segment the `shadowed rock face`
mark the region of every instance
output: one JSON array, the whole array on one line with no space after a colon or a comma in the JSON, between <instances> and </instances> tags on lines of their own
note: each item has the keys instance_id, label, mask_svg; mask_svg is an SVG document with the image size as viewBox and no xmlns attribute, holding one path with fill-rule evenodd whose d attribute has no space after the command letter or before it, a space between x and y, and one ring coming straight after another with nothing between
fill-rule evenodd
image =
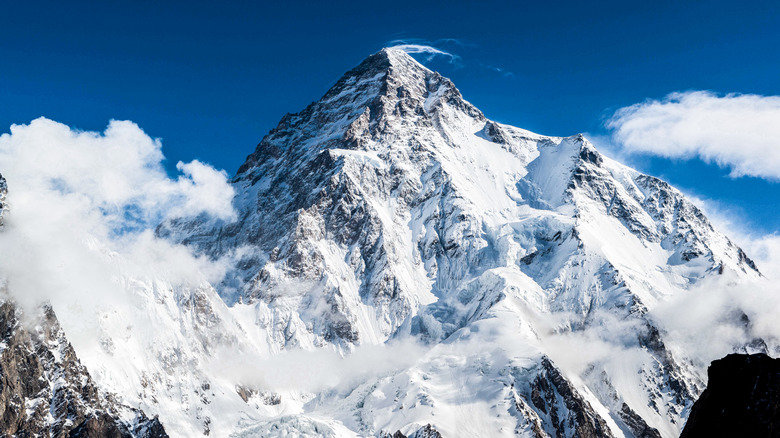
<instances>
[{"instance_id":1,"label":"shadowed rock face","mask_svg":"<svg viewBox=\"0 0 780 438\"><path fill-rule=\"evenodd\" d=\"M713 361L708 370L709 381L707 388L693 407L688 420L680 438L731 436L736 437L780 437L780 359L774 359L764 354L731 354L722 359Z\"/></svg>"},{"instance_id":2,"label":"shadowed rock face","mask_svg":"<svg viewBox=\"0 0 780 438\"><path fill-rule=\"evenodd\" d=\"M609 437L614 437L605 422L583 398L571 384L552 363L546 356L542 361L542 368L537 376L531 384L532 393L530 398L545 423L549 424L548 433L557 437L562 438L569 433L582 438Z\"/></svg>"},{"instance_id":3,"label":"shadowed rock face","mask_svg":"<svg viewBox=\"0 0 780 438\"><path fill-rule=\"evenodd\" d=\"M74 427L88 418L90 411L99 406L98 391L77 359L69 343L59 336L59 328L53 313L49 308L44 311L45 328L40 327L33 333L22 327L17 307L8 301L0 305L0 332L4 347L0 359L0 373L2 377L0 384L0 408L2 412L0 419L0 428L8 434L18 434L66 436Z\"/></svg>"},{"instance_id":4,"label":"shadowed rock face","mask_svg":"<svg viewBox=\"0 0 780 438\"><path fill-rule=\"evenodd\" d=\"M661 438L661 435L657 429L651 427L624 402L618 414L628 428L634 435L637 438Z\"/></svg>"},{"instance_id":5,"label":"shadowed rock face","mask_svg":"<svg viewBox=\"0 0 780 438\"><path fill-rule=\"evenodd\" d=\"M391 435L392 434L386 434L381 438L443 438L441 434L430 424L425 425L427 426L422 427L407 437L400 430Z\"/></svg>"},{"instance_id":6,"label":"shadowed rock face","mask_svg":"<svg viewBox=\"0 0 780 438\"><path fill-rule=\"evenodd\" d=\"M131 425L120 420L115 411L124 407L116 406L101 399L99 391L67 340L52 309L47 305L33 322L25 322L18 307L13 302L5 301L0 304L0 430L9 436L69 437L129 437L162 438L168 436L157 419L149 419L142 412L129 409L135 417Z\"/></svg>"}]
</instances>

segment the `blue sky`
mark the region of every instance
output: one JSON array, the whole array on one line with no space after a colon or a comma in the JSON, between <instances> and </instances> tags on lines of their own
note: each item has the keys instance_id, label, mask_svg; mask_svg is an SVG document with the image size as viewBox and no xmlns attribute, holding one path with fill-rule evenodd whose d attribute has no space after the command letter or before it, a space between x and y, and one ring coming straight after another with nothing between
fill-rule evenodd
<instances>
[{"instance_id":1,"label":"blue sky","mask_svg":"<svg viewBox=\"0 0 780 438\"><path fill-rule=\"evenodd\" d=\"M169 169L173 170L177 161L204 160L232 174L268 130L274 127L285 112L296 112L321 96L343 73L380 48L398 40L434 46L459 57L416 57L453 80L465 97L493 119L548 135L592 134L598 144L643 171L660 176L688 192L717 203L720 208L741 219L746 230L769 234L780 229L780 185L772 175L729 177L732 168L726 155L709 156L724 166L703 163L698 148L683 156L659 153L646 145L639 153L616 142L604 124L617 109L654 99L660 102L672 91L711 90L716 102L727 93L753 94L763 97L780 95L780 6L775 2L428 2L369 3L365 2L140 2L29 2L4 2L0 12L0 130L44 116L79 129L102 131L110 119L133 120L151 136L162 138ZM771 130L756 137L771 148Z\"/></svg>"}]
</instances>

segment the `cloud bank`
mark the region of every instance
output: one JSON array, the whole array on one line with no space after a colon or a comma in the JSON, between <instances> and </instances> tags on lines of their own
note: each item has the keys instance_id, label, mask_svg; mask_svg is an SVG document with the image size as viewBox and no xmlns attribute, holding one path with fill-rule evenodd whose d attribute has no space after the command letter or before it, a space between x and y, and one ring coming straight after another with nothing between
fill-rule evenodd
<instances>
[{"instance_id":1,"label":"cloud bank","mask_svg":"<svg viewBox=\"0 0 780 438\"><path fill-rule=\"evenodd\" d=\"M195 257L184 247L156 238L153 230L161 220L172 217L204 215L227 220L235 216L232 206L233 189L227 180L227 174L198 161L177 164L181 174L174 178L169 177L162 165L161 141L151 138L132 122L112 121L103 133L78 131L43 117L24 125L13 125L9 134L0 135L0 172L7 179L9 211L4 219L5 224L0 236L0 277L3 289L29 312L47 300L57 309L66 306L99 306L103 304L126 304L130 294L122 284L122 278L166 278L174 284L198 285L204 282L217 281L225 273L222 267L203 258Z\"/></svg>"},{"instance_id":2,"label":"cloud bank","mask_svg":"<svg viewBox=\"0 0 780 438\"><path fill-rule=\"evenodd\" d=\"M775 180L780 179L780 96L771 96L731 94L721 96L707 91L690 91L679 93L673 93L660 100L650 100L617 110L607 123L607 127L613 131L613 139L628 152L649 154L670 158L697 158L731 169L731 177L752 176Z\"/></svg>"},{"instance_id":3,"label":"cloud bank","mask_svg":"<svg viewBox=\"0 0 780 438\"><path fill-rule=\"evenodd\" d=\"M247 352L239 353L230 349L219 349L213 353L212 361L205 365L216 374L249 387L273 391L297 391L313 393L328 389L349 390L362 383L374 378L409 368L423 356L427 350L413 339L396 341L381 345L365 345L357 347L350 353L344 357L333 349L323 348L311 351L303 350L288 350L272 355L263 357Z\"/></svg>"},{"instance_id":4,"label":"cloud bank","mask_svg":"<svg viewBox=\"0 0 780 438\"><path fill-rule=\"evenodd\" d=\"M713 278L704 281L690 291L675 295L651 311L650 315L685 354L689 358L703 371L711 361L734 352L756 352L766 348L771 356L776 357L780 351L780 328L777 324L777 316L780 311L780 290L770 281L745 282L729 281L729 279Z\"/></svg>"}]
</instances>

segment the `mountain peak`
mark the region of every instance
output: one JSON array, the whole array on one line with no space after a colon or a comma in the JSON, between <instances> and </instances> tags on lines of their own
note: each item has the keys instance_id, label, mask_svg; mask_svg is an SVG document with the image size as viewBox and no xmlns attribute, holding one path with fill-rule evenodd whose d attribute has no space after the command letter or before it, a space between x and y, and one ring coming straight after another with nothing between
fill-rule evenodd
<instances>
[{"instance_id":1,"label":"mountain peak","mask_svg":"<svg viewBox=\"0 0 780 438\"><path fill-rule=\"evenodd\" d=\"M354 90L357 85L383 85L377 91L381 92L387 90L386 84L390 83L398 85L402 84L409 88L420 88L419 84L424 82L429 76L441 77L421 64L404 51L396 48L388 47L381 50L367 57L357 66L343 75L336 83L323 97L320 102L327 101L336 96L344 95L345 88ZM425 93L424 87L419 91Z\"/></svg>"},{"instance_id":2,"label":"mountain peak","mask_svg":"<svg viewBox=\"0 0 780 438\"><path fill-rule=\"evenodd\" d=\"M431 72L429 69L417 61L405 51L399 48L393 47L385 47L376 53L385 56L394 67L403 68L423 69L423 70Z\"/></svg>"},{"instance_id":3,"label":"mountain peak","mask_svg":"<svg viewBox=\"0 0 780 438\"><path fill-rule=\"evenodd\" d=\"M324 98L336 91L342 89L344 85L350 85L361 79L386 80L388 76L403 77L411 78L433 74L433 72L421 64L404 51L396 48L385 48L367 57L359 64L354 68L344 74L331 89L326 94Z\"/></svg>"},{"instance_id":4,"label":"mountain peak","mask_svg":"<svg viewBox=\"0 0 780 438\"><path fill-rule=\"evenodd\" d=\"M487 121L481 112L463 99L461 94L450 80L425 67L402 50L390 47L383 49L365 58L359 65L345 73L325 94L320 100L311 104L299 113L285 115L280 122L258 145L255 151L239 169L236 178L241 179L246 172L268 160L279 158L284 151L299 155L334 146L334 142L339 143L339 148L355 148L355 132L360 131L363 139L370 138L373 134L399 122L414 124L421 118L428 120L421 123L428 125L432 123L431 119L444 104L457 108L461 112L483 124ZM328 141L314 141L315 138L324 139Z\"/></svg>"},{"instance_id":5,"label":"mountain peak","mask_svg":"<svg viewBox=\"0 0 780 438\"><path fill-rule=\"evenodd\" d=\"M392 70L395 72L414 71L432 73L432 71L428 69L403 50L395 47L385 47L364 59L359 65L345 75L348 76L351 72L360 71L372 71L376 72Z\"/></svg>"}]
</instances>

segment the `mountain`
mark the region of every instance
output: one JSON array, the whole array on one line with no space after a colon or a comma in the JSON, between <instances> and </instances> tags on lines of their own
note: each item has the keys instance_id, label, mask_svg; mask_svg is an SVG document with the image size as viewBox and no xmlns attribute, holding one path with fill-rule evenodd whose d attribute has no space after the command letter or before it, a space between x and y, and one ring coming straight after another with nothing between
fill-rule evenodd
<instances>
[{"instance_id":1,"label":"mountain","mask_svg":"<svg viewBox=\"0 0 780 438\"><path fill-rule=\"evenodd\" d=\"M641 174L602 155L581 135L564 138L543 136L491 121L464 99L451 81L424 67L402 52L385 48L345 74L323 97L298 114L288 114L260 143L234 177L240 219L230 224L182 220L165 224L157 232L215 258L237 254L236 268L218 289L233 308L251 308L266 354L293 348L314 349L333 345L341 351L415 336L427 341L432 348L410 369L363 386L355 401L326 400L319 403L363 406L344 423L362 435L399 429L406 434L429 422L446 436L464 434L465 423L480 425L475 435L504 433L557 434L585 428L595 435L677 436L693 401L703 388L701 376L668 347L647 309L706 278L728 273L754 279L761 275L745 253L711 225L702 212L678 191L657 178ZM637 352L630 373L614 363L593 363L579 376L560 368L544 344L548 333L595 331L609 337L613 320L629 331L610 342ZM488 392L489 407L458 418L456 413L472 394L451 395L462 387ZM389 414L404 408L404 416Z\"/></svg>"},{"instance_id":2,"label":"mountain","mask_svg":"<svg viewBox=\"0 0 780 438\"><path fill-rule=\"evenodd\" d=\"M780 360L771 358L764 354L731 354L722 359L714 361L708 369L709 381L706 389L694 405L689 418L682 433L681 438L724 436L774 437L780 436L780 365Z\"/></svg>"},{"instance_id":3,"label":"mountain","mask_svg":"<svg viewBox=\"0 0 780 438\"><path fill-rule=\"evenodd\" d=\"M633 170L601 154L584 136L548 137L492 121L464 99L453 83L397 49L383 49L348 72L319 100L297 114L288 114L258 145L233 178L235 222L202 217L168 220L157 227L156 236L184 245L228 270L221 283L179 284L167 278L127 276L117 280L127 288L129 305L101 308L94 313L56 307L64 332L98 388L119 403L158 418L170 436L385 436L677 437L704 384L704 366L691 359L654 317L652 309L711 280L762 281L758 268L739 247L712 226L701 210L665 182ZM92 242L95 252L121 267L123 258ZM775 347L760 340L751 347L776 352Z\"/></svg>"}]
</instances>

